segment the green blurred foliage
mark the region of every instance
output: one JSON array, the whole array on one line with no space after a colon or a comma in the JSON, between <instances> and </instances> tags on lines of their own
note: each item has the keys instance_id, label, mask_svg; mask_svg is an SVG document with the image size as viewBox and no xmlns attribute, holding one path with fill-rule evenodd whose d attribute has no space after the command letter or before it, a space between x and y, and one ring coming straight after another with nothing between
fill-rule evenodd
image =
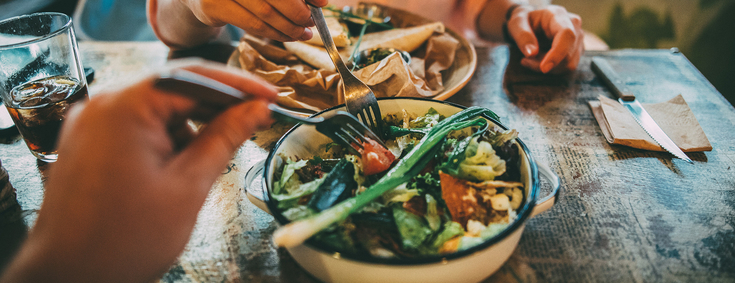
<instances>
[{"instance_id":1,"label":"green blurred foliage","mask_svg":"<svg viewBox=\"0 0 735 283\"><path fill-rule=\"evenodd\" d=\"M645 7L636 8L629 16L625 16L622 4L618 3L611 11L608 33L601 36L608 44L612 48L657 48L659 40L675 40L674 25L670 12L666 13L662 20L656 12L649 8Z\"/></svg>"}]
</instances>

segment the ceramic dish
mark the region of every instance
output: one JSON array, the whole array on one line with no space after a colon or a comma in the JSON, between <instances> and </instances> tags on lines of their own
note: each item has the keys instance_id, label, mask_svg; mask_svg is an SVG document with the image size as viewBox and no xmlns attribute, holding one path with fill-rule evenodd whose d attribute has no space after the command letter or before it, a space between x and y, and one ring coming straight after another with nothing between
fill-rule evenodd
<instances>
[{"instance_id":1,"label":"ceramic dish","mask_svg":"<svg viewBox=\"0 0 735 283\"><path fill-rule=\"evenodd\" d=\"M411 259L387 258L377 258L364 255L341 253L313 240L288 250L295 260L307 271L321 280L328 282L477 282L491 275L508 259L517 245L525 225L526 220L550 208L555 202L558 196L560 187L558 177L547 167L536 163L525 145L517 138L521 156L521 181L524 185L525 202L517 211L517 218L502 232L478 245L462 251L444 255ZM280 156L310 158L318 151L319 146L331 142L327 137L317 132L313 126L297 125L287 132L277 143L266 160L256 165L246 174L246 182L249 199L257 206L271 213L280 226L289 222L276 208L276 202L269 196L273 185L273 176L282 161ZM442 115L449 116L466 107L447 102L414 98L384 98L378 100L382 113L401 113L402 108L413 114L425 113L432 107ZM552 194L540 199L539 177L546 179L553 186ZM319 115L345 109L341 105L316 114ZM507 129L503 125L487 117L483 117L502 128Z\"/></svg>"}]
</instances>

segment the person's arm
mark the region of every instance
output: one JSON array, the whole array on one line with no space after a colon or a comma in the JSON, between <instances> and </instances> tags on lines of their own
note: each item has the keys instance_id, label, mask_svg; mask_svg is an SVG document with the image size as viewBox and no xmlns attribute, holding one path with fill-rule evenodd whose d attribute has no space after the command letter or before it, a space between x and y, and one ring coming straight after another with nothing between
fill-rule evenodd
<instances>
[{"instance_id":1,"label":"person's arm","mask_svg":"<svg viewBox=\"0 0 735 283\"><path fill-rule=\"evenodd\" d=\"M281 41L309 40L314 34L308 27L315 25L311 19L310 10L304 0L148 0L148 17L154 31L161 41L173 48L179 49L192 47L203 44L216 38L224 25L231 24L242 29L251 34ZM306 0L312 4L320 7L327 5L327 0Z\"/></svg>"},{"instance_id":2,"label":"person's arm","mask_svg":"<svg viewBox=\"0 0 735 283\"><path fill-rule=\"evenodd\" d=\"M485 5L482 9L476 20L477 32L482 38L494 41L504 41L503 26L506 21L506 16L508 9L515 5L529 5L527 1L521 0L487 0Z\"/></svg>"},{"instance_id":3,"label":"person's arm","mask_svg":"<svg viewBox=\"0 0 735 283\"><path fill-rule=\"evenodd\" d=\"M223 25L207 25L200 21L192 12L192 11L179 0L148 0L147 7L148 20L156 35L163 43L172 48L177 49L184 49L204 44L217 38L223 29Z\"/></svg>"},{"instance_id":4,"label":"person's arm","mask_svg":"<svg viewBox=\"0 0 735 283\"><path fill-rule=\"evenodd\" d=\"M534 9L523 0L488 0L476 20L478 34L487 39L499 41L504 39L503 25L507 25L507 34L524 55L521 64L533 70L545 73L553 72L554 73L575 70L583 51L583 32L581 26L581 19L578 15L568 12L564 7L552 5L538 9ZM544 45L539 42L550 42L549 46ZM538 38L539 34L543 38Z\"/></svg>"},{"instance_id":5,"label":"person's arm","mask_svg":"<svg viewBox=\"0 0 735 283\"><path fill-rule=\"evenodd\" d=\"M276 88L257 77L219 65L197 63L175 67L215 79L247 93L251 100L231 107L217 116L198 134L187 127L185 118L196 110L197 104L186 97L154 88L155 74L114 91L97 94L83 105L72 108L61 130L58 146L59 160L50 166L44 199L34 227L13 261L0 277L0 282L151 282L167 271L184 248L194 227L198 213L214 183L239 147L258 129L264 129L272 122L267 103L274 103L277 95Z\"/></svg>"}]
</instances>

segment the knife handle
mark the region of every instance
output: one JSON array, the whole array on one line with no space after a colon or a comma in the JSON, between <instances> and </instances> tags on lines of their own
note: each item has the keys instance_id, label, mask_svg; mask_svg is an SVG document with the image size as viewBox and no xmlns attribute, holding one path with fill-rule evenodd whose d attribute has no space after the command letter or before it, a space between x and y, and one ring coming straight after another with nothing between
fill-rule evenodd
<instances>
[{"instance_id":1,"label":"knife handle","mask_svg":"<svg viewBox=\"0 0 735 283\"><path fill-rule=\"evenodd\" d=\"M632 101L636 99L634 94L626 87L623 81L610 65L607 60L601 57L596 56L592 58L592 63L591 68L605 83L612 91L617 97L625 101Z\"/></svg>"}]
</instances>

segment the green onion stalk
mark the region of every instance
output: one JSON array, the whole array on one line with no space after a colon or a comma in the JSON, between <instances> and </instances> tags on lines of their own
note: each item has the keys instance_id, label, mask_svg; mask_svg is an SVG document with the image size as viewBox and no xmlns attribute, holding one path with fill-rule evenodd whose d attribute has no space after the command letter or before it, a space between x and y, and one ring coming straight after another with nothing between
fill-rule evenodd
<instances>
[{"instance_id":1,"label":"green onion stalk","mask_svg":"<svg viewBox=\"0 0 735 283\"><path fill-rule=\"evenodd\" d=\"M426 134L413 149L379 180L363 193L343 201L336 205L317 214L304 219L287 224L274 232L274 241L278 246L291 247L299 245L312 236L333 224L343 221L351 214L360 211L363 207L379 197L384 193L411 179L421 171L426 163L433 157L441 142L450 132L474 126L486 127L488 122L484 119L477 117L483 114L496 118L496 114L487 109L479 107L470 107L441 121Z\"/></svg>"}]
</instances>

